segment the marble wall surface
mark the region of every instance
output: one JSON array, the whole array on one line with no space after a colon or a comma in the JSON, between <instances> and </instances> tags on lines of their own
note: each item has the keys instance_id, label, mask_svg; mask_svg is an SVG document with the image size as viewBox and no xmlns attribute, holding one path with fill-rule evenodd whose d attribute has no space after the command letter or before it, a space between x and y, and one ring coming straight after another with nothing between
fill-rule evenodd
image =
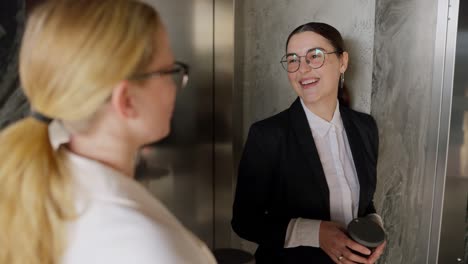
<instances>
[{"instance_id":1,"label":"marble wall surface","mask_svg":"<svg viewBox=\"0 0 468 264\"><path fill-rule=\"evenodd\" d=\"M424 202L423 197L432 190L424 189L426 178L424 171L426 166L428 145L438 143L428 141L428 125L430 117L431 97L437 12L437 0L376 0L374 52L374 63L371 108L371 114L376 118L380 133L380 153L378 171L378 186L375 198L377 210L381 212L389 238L388 248L380 263L425 263L425 245L428 241L421 241L430 230L424 228L429 226L431 218L423 218L424 212L432 209L432 205Z\"/></svg>"},{"instance_id":2,"label":"marble wall surface","mask_svg":"<svg viewBox=\"0 0 468 264\"><path fill-rule=\"evenodd\" d=\"M10 1L1 1L0 4L0 129L4 127L8 124L24 116L28 111L28 105L24 96L19 88L18 68L18 56L19 46L24 26L25 5L24 0L12 0Z\"/></svg>"}]
</instances>

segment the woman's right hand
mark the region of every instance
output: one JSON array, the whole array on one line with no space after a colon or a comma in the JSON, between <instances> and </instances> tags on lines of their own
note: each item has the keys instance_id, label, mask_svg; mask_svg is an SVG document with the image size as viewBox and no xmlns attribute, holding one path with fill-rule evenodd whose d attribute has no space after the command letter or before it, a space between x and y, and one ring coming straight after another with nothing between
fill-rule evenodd
<instances>
[{"instance_id":1,"label":"woman's right hand","mask_svg":"<svg viewBox=\"0 0 468 264\"><path fill-rule=\"evenodd\" d=\"M343 228L338 224L334 222L324 221L320 222L319 237L319 246L335 263L340 264L368 263L367 259L358 255L354 254L351 249L355 251L359 252L365 255L370 255L371 251L367 248L357 243L349 238L346 234Z\"/></svg>"}]
</instances>

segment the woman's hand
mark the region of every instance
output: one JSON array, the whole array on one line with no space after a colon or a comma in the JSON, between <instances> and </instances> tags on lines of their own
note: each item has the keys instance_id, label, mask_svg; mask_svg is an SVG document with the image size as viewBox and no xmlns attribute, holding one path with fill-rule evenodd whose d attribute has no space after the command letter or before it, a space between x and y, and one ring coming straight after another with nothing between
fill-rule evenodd
<instances>
[{"instance_id":1,"label":"woman's hand","mask_svg":"<svg viewBox=\"0 0 468 264\"><path fill-rule=\"evenodd\" d=\"M343 229L339 224L332 222L322 221L320 225L319 236L319 243L320 247L335 263L339 264L370 263L368 259L355 254L351 250L351 249L357 252L359 252L365 255L370 255L371 251L367 248L355 242L348 237ZM372 256L376 255L373 259L377 260L380 255L383 251L383 247L378 255L375 252Z\"/></svg>"},{"instance_id":2,"label":"woman's hand","mask_svg":"<svg viewBox=\"0 0 468 264\"><path fill-rule=\"evenodd\" d=\"M384 251L387 242L385 240L385 242L378 246L369 258L368 261L369 264L373 264L377 261Z\"/></svg>"}]
</instances>

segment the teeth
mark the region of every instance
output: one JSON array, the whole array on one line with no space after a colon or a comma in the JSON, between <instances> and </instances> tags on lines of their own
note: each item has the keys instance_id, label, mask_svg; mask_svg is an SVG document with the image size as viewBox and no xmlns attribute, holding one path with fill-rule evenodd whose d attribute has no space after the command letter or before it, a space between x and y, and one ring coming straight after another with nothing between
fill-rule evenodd
<instances>
[{"instance_id":1,"label":"teeth","mask_svg":"<svg viewBox=\"0 0 468 264\"><path fill-rule=\"evenodd\" d=\"M318 80L319 79L316 79L312 80L307 80L300 83L303 85L305 85L317 82Z\"/></svg>"}]
</instances>

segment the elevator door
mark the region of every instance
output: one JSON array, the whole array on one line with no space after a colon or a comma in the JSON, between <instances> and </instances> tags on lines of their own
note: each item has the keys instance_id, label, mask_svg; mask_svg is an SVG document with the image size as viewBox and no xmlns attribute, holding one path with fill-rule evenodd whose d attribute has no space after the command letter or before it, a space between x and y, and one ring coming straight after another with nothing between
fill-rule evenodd
<instances>
[{"instance_id":1,"label":"elevator door","mask_svg":"<svg viewBox=\"0 0 468 264\"><path fill-rule=\"evenodd\" d=\"M168 32L176 59L190 64L189 85L178 94L171 130L169 137L142 152L144 162L139 174L140 181L174 213L181 222L212 248L224 248L231 247L232 231L230 226L233 186L232 176L233 172L232 145L232 99L233 57L234 30L233 0L179 0L175 1L153 0L146 0L158 10Z\"/></svg>"},{"instance_id":2,"label":"elevator door","mask_svg":"<svg viewBox=\"0 0 468 264\"><path fill-rule=\"evenodd\" d=\"M175 1L153 0L146 0L157 9L169 35L175 59L190 64L188 86L178 93L170 134L167 138L142 152L142 156L145 166L137 175L139 180L159 199L169 208L183 224L205 242L208 246L213 247L214 224L213 187L213 56L213 0L179 0Z\"/></svg>"}]
</instances>

